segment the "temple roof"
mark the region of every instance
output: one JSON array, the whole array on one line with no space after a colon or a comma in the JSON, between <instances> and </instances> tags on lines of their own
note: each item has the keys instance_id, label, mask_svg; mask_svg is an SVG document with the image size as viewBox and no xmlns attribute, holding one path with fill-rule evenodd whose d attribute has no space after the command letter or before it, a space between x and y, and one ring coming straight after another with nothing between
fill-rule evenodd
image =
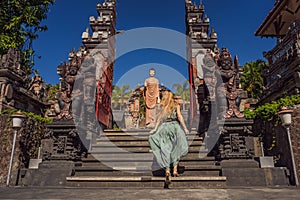
<instances>
[{"instance_id":1,"label":"temple roof","mask_svg":"<svg viewBox=\"0 0 300 200\"><path fill-rule=\"evenodd\" d=\"M274 5L274 7L269 13L266 17L262 24L260 26L256 31L255 34L256 36L275 37L280 37L285 35L288 31L288 29L292 22L296 20L300 20L300 0L277 0Z\"/></svg>"}]
</instances>

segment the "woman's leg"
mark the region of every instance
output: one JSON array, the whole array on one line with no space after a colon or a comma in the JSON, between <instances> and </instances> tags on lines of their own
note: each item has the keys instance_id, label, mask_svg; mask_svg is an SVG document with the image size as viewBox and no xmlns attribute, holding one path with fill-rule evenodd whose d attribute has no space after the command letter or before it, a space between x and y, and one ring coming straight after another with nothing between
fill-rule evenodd
<instances>
[{"instance_id":1,"label":"woman's leg","mask_svg":"<svg viewBox=\"0 0 300 200\"><path fill-rule=\"evenodd\" d=\"M166 168L165 173L165 178L166 176L165 182L167 185L171 184L171 177L170 168Z\"/></svg>"},{"instance_id":2,"label":"woman's leg","mask_svg":"<svg viewBox=\"0 0 300 200\"><path fill-rule=\"evenodd\" d=\"M178 164L176 164L173 169L173 175L174 177L178 177L179 176L178 171Z\"/></svg>"}]
</instances>

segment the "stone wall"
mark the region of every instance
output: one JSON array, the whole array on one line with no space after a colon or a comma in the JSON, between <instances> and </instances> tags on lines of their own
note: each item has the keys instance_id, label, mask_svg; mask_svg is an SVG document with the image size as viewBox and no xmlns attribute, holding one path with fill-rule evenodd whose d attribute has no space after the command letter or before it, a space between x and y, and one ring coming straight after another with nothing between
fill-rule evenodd
<instances>
[{"instance_id":1,"label":"stone wall","mask_svg":"<svg viewBox=\"0 0 300 200\"><path fill-rule=\"evenodd\" d=\"M290 183L295 186L295 181L294 177L292 160L290 150L288 139L287 129L282 126L280 119L277 121L275 120L265 123L260 120L256 120L254 124L254 133L262 137L264 152L264 156L274 156L275 167L287 167L291 175L290 178ZM298 180L300 180L300 120L300 105L294 107L294 111L292 117L292 124L290 127L290 131L293 149Z\"/></svg>"},{"instance_id":2,"label":"stone wall","mask_svg":"<svg viewBox=\"0 0 300 200\"><path fill-rule=\"evenodd\" d=\"M295 107L292 119L291 132L291 137L293 149L295 161L297 174L298 176L298 180L300 180L300 105L299 105Z\"/></svg>"},{"instance_id":3,"label":"stone wall","mask_svg":"<svg viewBox=\"0 0 300 200\"><path fill-rule=\"evenodd\" d=\"M0 118L0 148L1 146L0 155L0 185L4 185L6 182L8 170L9 163L10 159L10 155L12 146L13 137L13 133L9 126L7 126L9 120L7 115L1 115Z\"/></svg>"},{"instance_id":4,"label":"stone wall","mask_svg":"<svg viewBox=\"0 0 300 200\"><path fill-rule=\"evenodd\" d=\"M12 169L10 185L16 185L18 181L17 179L20 168L28 168L30 159L38 157L38 150L40 146L42 137L44 138L46 130L43 122L30 118L26 118L24 122L23 126L18 132L17 136L13 162ZM0 145L1 149L0 154L0 186L6 184L7 177L9 166L13 141L13 130L11 127L11 120L8 114L2 114L0 117Z\"/></svg>"}]
</instances>

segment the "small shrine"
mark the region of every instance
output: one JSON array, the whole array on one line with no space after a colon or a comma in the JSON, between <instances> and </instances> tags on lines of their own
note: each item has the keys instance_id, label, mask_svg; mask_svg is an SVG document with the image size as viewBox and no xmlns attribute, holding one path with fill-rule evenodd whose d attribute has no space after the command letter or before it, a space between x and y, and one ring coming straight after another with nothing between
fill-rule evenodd
<instances>
[{"instance_id":1,"label":"small shrine","mask_svg":"<svg viewBox=\"0 0 300 200\"><path fill-rule=\"evenodd\" d=\"M133 92L128 102L128 108L124 114L125 126L126 129L143 129L147 128L149 129L150 128L146 126L146 121L145 117L146 113L145 94L146 87L144 85L142 86L138 86ZM159 85L159 95L161 100L163 92L168 89L166 87L160 84ZM159 103L157 101L155 107L157 108L159 107Z\"/></svg>"}]
</instances>

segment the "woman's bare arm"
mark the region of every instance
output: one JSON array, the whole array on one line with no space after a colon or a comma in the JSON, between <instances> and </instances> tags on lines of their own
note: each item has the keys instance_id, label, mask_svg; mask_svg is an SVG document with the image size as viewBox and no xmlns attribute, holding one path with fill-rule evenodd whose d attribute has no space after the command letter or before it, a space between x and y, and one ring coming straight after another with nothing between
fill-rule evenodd
<instances>
[{"instance_id":1,"label":"woman's bare arm","mask_svg":"<svg viewBox=\"0 0 300 200\"><path fill-rule=\"evenodd\" d=\"M189 130L187 128L181 113L180 106L181 105L177 105L177 117L183 128L186 134L190 133L189 132Z\"/></svg>"}]
</instances>

